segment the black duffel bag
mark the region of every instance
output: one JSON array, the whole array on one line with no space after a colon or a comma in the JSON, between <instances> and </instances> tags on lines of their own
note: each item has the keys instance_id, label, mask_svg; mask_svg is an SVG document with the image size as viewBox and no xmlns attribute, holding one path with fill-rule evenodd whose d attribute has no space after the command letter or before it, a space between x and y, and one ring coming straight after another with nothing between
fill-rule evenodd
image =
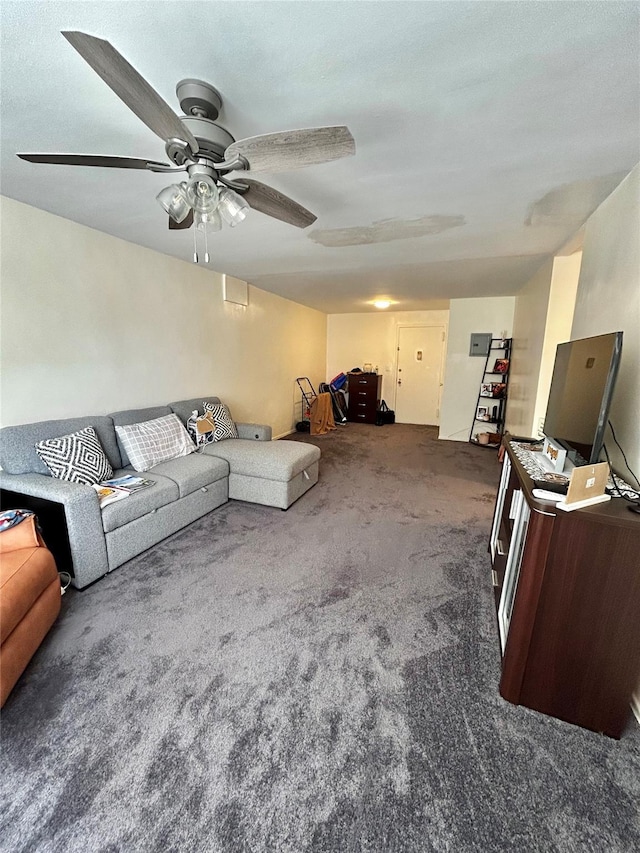
<instances>
[{"instance_id":1,"label":"black duffel bag","mask_svg":"<svg viewBox=\"0 0 640 853\"><path fill-rule=\"evenodd\" d=\"M395 412L389 408L384 400L382 400L376 414L376 425L392 424L395 423Z\"/></svg>"}]
</instances>

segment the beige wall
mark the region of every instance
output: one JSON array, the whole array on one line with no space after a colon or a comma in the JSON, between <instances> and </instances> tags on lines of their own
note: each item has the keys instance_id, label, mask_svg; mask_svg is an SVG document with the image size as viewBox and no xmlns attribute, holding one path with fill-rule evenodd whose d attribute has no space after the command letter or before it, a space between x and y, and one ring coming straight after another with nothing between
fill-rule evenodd
<instances>
[{"instance_id":1,"label":"beige wall","mask_svg":"<svg viewBox=\"0 0 640 853\"><path fill-rule=\"evenodd\" d=\"M449 327L443 390L441 405L439 438L463 441L468 441L485 363L484 358L469 355L471 332L491 332L495 338L505 333L508 338L512 332L515 297L496 297L450 300Z\"/></svg>"},{"instance_id":2,"label":"beige wall","mask_svg":"<svg viewBox=\"0 0 640 853\"><path fill-rule=\"evenodd\" d=\"M534 413L545 332L553 266L553 260L549 259L527 283L517 295L515 302L513 330L513 344L506 423L507 430L515 435L528 436L532 434Z\"/></svg>"},{"instance_id":3,"label":"beige wall","mask_svg":"<svg viewBox=\"0 0 640 853\"><path fill-rule=\"evenodd\" d=\"M538 386L531 428L529 435L535 436L541 433L541 426L545 417L555 359L557 344L570 340L572 323L582 256L582 252L578 251L568 256L557 256L554 260L545 331L538 382Z\"/></svg>"},{"instance_id":4,"label":"beige wall","mask_svg":"<svg viewBox=\"0 0 640 853\"><path fill-rule=\"evenodd\" d=\"M228 402L236 419L270 423L276 436L290 431L295 423L296 376L307 375L316 383L324 379L326 360L326 315L250 286L248 307L223 302L220 274L123 241L9 199L2 199L2 340L1 423L10 424L158 404L202 394L216 394Z\"/></svg>"},{"instance_id":5,"label":"beige wall","mask_svg":"<svg viewBox=\"0 0 640 853\"><path fill-rule=\"evenodd\" d=\"M395 403L395 377L397 353L397 335L399 326L434 325L444 325L446 330L449 314L448 310L414 311L385 311L377 313L354 313L329 315L327 325L327 378L331 379L340 372L346 372L354 367L361 367L368 362L383 376L382 395L392 408Z\"/></svg>"},{"instance_id":6,"label":"beige wall","mask_svg":"<svg viewBox=\"0 0 640 853\"><path fill-rule=\"evenodd\" d=\"M619 186L600 206L588 220L585 232L583 255L571 336L575 339L622 330L624 334L621 366L610 416L618 438L635 473L640 476L640 228L640 163ZM624 462L608 430L605 440L615 468L623 474Z\"/></svg>"},{"instance_id":7,"label":"beige wall","mask_svg":"<svg viewBox=\"0 0 640 853\"><path fill-rule=\"evenodd\" d=\"M569 340L582 253L577 252L569 256L558 256L546 262L521 290L515 300L512 361L509 382L509 396L507 410L506 429L514 435L536 436L545 415L557 343Z\"/></svg>"}]
</instances>

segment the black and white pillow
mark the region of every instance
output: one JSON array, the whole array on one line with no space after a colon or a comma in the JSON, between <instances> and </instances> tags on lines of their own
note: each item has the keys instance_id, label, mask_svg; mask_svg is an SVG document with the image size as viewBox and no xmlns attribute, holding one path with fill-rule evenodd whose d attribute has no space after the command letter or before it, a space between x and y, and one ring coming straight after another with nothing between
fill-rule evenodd
<instances>
[{"instance_id":1,"label":"black and white pillow","mask_svg":"<svg viewBox=\"0 0 640 853\"><path fill-rule=\"evenodd\" d=\"M90 485L109 479L113 476L113 470L105 454L101 444L93 427L89 426L75 433L42 441L35 445L36 452L50 471L53 477L75 483Z\"/></svg>"},{"instance_id":2,"label":"black and white pillow","mask_svg":"<svg viewBox=\"0 0 640 853\"><path fill-rule=\"evenodd\" d=\"M213 441L219 441L234 438L239 438L238 430L233 420L227 407L223 403L215 404L209 403L205 401L203 404L205 412L210 412L215 420L216 428L213 437Z\"/></svg>"}]
</instances>

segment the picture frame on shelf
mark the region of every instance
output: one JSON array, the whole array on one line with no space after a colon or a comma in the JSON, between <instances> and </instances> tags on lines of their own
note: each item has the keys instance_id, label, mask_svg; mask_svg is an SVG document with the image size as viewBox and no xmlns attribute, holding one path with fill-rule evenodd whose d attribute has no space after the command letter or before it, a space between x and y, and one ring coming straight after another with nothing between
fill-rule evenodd
<instances>
[{"instance_id":1,"label":"picture frame on shelf","mask_svg":"<svg viewBox=\"0 0 640 853\"><path fill-rule=\"evenodd\" d=\"M480 421L489 421L490 419L489 408L486 406L478 406L477 409L476 419Z\"/></svg>"},{"instance_id":2,"label":"picture frame on shelf","mask_svg":"<svg viewBox=\"0 0 640 853\"><path fill-rule=\"evenodd\" d=\"M564 466L567 455L567 450L554 441L545 436L543 448L543 454L551 463L555 472L560 474L564 471Z\"/></svg>"},{"instance_id":3,"label":"picture frame on shelf","mask_svg":"<svg viewBox=\"0 0 640 853\"><path fill-rule=\"evenodd\" d=\"M493 383L485 383L481 385L481 389L480 394L485 397L493 397Z\"/></svg>"},{"instance_id":4,"label":"picture frame on shelf","mask_svg":"<svg viewBox=\"0 0 640 853\"><path fill-rule=\"evenodd\" d=\"M501 359L496 359L493 370L494 373L499 373L504 374L508 372L509 368L509 359L503 358Z\"/></svg>"},{"instance_id":5,"label":"picture frame on shelf","mask_svg":"<svg viewBox=\"0 0 640 853\"><path fill-rule=\"evenodd\" d=\"M492 383L492 392L491 396L498 399L504 397L506 390L506 383Z\"/></svg>"}]
</instances>

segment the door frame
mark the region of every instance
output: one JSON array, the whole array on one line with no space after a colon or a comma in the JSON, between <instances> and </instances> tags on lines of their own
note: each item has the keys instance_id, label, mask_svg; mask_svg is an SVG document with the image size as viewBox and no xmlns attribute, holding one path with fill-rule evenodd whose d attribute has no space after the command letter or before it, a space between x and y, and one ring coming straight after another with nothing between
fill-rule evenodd
<instances>
[{"instance_id":1,"label":"door frame","mask_svg":"<svg viewBox=\"0 0 640 853\"><path fill-rule=\"evenodd\" d=\"M442 330L442 342L438 378L438 400L437 404L438 420L440 419L441 401L443 385L444 369L446 357L446 349L448 330L448 324L442 322L438 323L401 323L396 326L396 343L394 357L394 380L393 409L397 410L397 403L399 348L401 329L419 328L417 329L437 328Z\"/></svg>"}]
</instances>

